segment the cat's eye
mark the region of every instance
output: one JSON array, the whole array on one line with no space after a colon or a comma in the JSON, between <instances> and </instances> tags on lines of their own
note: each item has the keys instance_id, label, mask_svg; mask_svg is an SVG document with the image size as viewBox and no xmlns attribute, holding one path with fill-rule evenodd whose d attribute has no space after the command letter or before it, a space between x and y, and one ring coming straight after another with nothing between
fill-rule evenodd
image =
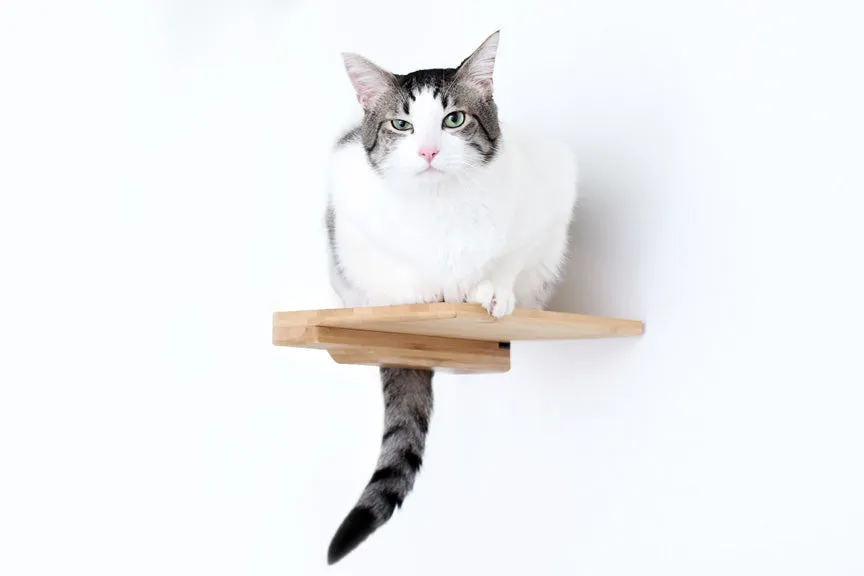
<instances>
[{"instance_id":1,"label":"cat's eye","mask_svg":"<svg viewBox=\"0 0 864 576\"><path fill-rule=\"evenodd\" d=\"M394 129L398 131L407 131L412 129L413 127L411 123L405 120L397 119L393 119L395 120L391 120L391 124Z\"/></svg>"},{"instance_id":2,"label":"cat's eye","mask_svg":"<svg viewBox=\"0 0 864 576\"><path fill-rule=\"evenodd\" d=\"M457 111L451 113L445 117L444 121L444 125L449 128L456 128L460 126L464 123L465 119L465 113L461 111Z\"/></svg>"}]
</instances>

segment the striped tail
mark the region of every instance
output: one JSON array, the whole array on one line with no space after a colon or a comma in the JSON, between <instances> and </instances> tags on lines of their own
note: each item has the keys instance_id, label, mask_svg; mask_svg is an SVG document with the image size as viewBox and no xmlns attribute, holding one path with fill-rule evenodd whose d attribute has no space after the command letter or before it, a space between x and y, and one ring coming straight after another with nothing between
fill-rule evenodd
<instances>
[{"instance_id":1,"label":"striped tail","mask_svg":"<svg viewBox=\"0 0 864 576\"><path fill-rule=\"evenodd\" d=\"M378 463L375 471L355 506L343 521L333 537L328 552L328 564L334 564L346 556L376 530L390 519L396 507L401 507L403 500L412 489L417 473L421 467L429 421L433 409L432 371L381 367L381 375L385 408L385 427Z\"/></svg>"}]
</instances>

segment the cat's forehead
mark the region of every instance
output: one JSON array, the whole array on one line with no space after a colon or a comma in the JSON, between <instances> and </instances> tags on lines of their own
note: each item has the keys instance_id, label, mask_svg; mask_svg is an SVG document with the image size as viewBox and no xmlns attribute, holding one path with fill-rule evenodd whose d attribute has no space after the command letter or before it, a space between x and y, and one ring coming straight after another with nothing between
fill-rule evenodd
<instances>
[{"instance_id":1,"label":"cat's forehead","mask_svg":"<svg viewBox=\"0 0 864 576\"><path fill-rule=\"evenodd\" d=\"M447 108L445 105L445 99L452 103L453 99L448 97L445 92L429 87L425 87L417 90L408 98L403 102L399 113L403 113L413 119L420 119L429 117L440 118L442 114Z\"/></svg>"},{"instance_id":2,"label":"cat's forehead","mask_svg":"<svg viewBox=\"0 0 864 576\"><path fill-rule=\"evenodd\" d=\"M397 77L399 85L401 112L408 114L421 113L419 112L433 109L436 113L454 104L455 96L456 69L430 69L417 71L407 75Z\"/></svg>"}]
</instances>

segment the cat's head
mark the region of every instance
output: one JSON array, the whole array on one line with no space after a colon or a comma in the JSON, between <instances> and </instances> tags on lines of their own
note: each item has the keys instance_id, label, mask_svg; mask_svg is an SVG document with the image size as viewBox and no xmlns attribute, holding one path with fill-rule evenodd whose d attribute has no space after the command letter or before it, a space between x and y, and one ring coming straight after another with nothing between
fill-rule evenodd
<instances>
[{"instance_id":1,"label":"cat's head","mask_svg":"<svg viewBox=\"0 0 864 576\"><path fill-rule=\"evenodd\" d=\"M385 177L433 182L450 177L471 179L472 174L495 157L500 132L496 105L493 100L493 70L500 34L496 32L456 68L420 70L404 75L388 72L365 58L355 54L343 54L346 69L365 114L359 135L372 166Z\"/></svg>"}]
</instances>

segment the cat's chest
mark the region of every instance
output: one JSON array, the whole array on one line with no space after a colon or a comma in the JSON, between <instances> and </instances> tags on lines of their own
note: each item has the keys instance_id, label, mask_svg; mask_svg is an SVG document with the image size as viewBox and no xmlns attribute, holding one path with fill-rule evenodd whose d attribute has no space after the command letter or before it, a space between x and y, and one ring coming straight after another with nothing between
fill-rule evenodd
<instances>
[{"instance_id":1,"label":"cat's chest","mask_svg":"<svg viewBox=\"0 0 864 576\"><path fill-rule=\"evenodd\" d=\"M454 201L449 203L429 201L408 209L403 206L381 212L381 226L374 228L379 231L379 240L394 257L421 275L439 279L446 278L459 279L475 273L499 252L504 243L506 228L505 218L500 213L479 202Z\"/></svg>"}]
</instances>

